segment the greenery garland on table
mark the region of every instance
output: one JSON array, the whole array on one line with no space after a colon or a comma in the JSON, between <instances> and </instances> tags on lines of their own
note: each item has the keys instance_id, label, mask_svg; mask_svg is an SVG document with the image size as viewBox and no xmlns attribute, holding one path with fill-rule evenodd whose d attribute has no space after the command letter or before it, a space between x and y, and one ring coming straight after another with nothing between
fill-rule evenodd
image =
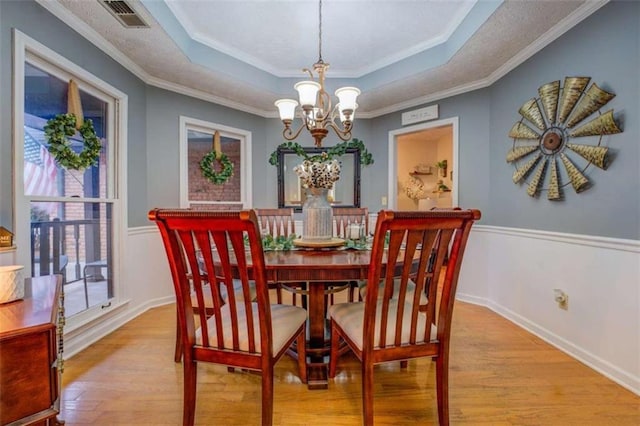
<instances>
[{"instance_id":1,"label":"greenery garland on table","mask_svg":"<svg viewBox=\"0 0 640 426\"><path fill-rule=\"evenodd\" d=\"M233 175L234 165L225 154L221 152L219 158L217 158L217 151L211 151L205 155L200 162L200 168L203 176L212 183L217 185L221 185L227 182ZM216 159L223 169L219 172L215 172L212 166Z\"/></svg>"},{"instance_id":2,"label":"greenery garland on table","mask_svg":"<svg viewBox=\"0 0 640 426\"><path fill-rule=\"evenodd\" d=\"M84 121L79 131L83 139L84 149L78 154L72 150L68 137L73 136L76 132L76 116L73 114L59 114L48 121L44 128L46 138L49 144L48 149L58 164L66 169L77 170L82 170L87 168L96 164L98 160L102 146L93 126L92 120L88 119Z\"/></svg>"},{"instance_id":3,"label":"greenery garland on table","mask_svg":"<svg viewBox=\"0 0 640 426\"><path fill-rule=\"evenodd\" d=\"M269 163L274 166L278 166L278 149L281 148L293 150L297 155L311 162L319 162L330 161L335 157L339 157L345 154L348 149L355 148L360 151L360 161L361 165L366 166L373 164L374 162L372 154L368 152L364 144L361 140L355 138L350 141L343 142L328 148L320 154L309 155L300 144L291 141L280 144L274 152L272 152L269 158Z\"/></svg>"}]
</instances>

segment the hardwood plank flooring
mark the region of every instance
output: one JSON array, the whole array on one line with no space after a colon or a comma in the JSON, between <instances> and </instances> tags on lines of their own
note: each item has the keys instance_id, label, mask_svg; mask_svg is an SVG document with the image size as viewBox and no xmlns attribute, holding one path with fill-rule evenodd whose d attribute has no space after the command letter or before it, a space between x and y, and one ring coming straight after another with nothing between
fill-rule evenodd
<instances>
[{"instance_id":1,"label":"hardwood plank flooring","mask_svg":"<svg viewBox=\"0 0 640 426\"><path fill-rule=\"evenodd\" d=\"M451 425L640 425L640 398L591 369L485 308L456 301L452 330L450 377ZM173 362L175 323L174 304L150 310L64 363L61 417L68 425L180 425L182 408L182 366ZM360 363L349 353L340 359L337 379L330 381L328 390L310 391L298 381L296 363L286 356L277 364L275 375L274 425L331 425L342 426L362 424ZM398 363L383 364L375 370L375 425L437 425L437 409L435 391L435 364L429 359L410 361L407 370L401 370ZM199 369L196 425L260 425L260 375L243 372L228 373L226 367L201 365Z\"/></svg>"}]
</instances>

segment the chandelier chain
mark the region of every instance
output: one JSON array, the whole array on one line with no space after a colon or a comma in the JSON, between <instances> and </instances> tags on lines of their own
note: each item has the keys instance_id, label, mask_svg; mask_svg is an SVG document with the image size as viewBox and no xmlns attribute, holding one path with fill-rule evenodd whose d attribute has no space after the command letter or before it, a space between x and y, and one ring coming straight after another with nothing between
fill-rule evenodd
<instances>
[{"instance_id":1,"label":"chandelier chain","mask_svg":"<svg viewBox=\"0 0 640 426\"><path fill-rule=\"evenodd\" d=\"M354 111L357 107L356 98L360 94L360 90L354 87L343 87L336 90L335 94L338 98L338 103L333 109L331 96L325 91L325 74L330 65L322 60L322 0L318 0L319 4L318 11L318 60L311 68L303 68L303 72L309 74L310 80L296 83L293 87L299 92L300 102L290 99L280 99L275 102L285 127L283 133L284 138L289 141L295 140L305 128L310 132L317 147L322 147L322 140L329 133L329 129L333 129L338 137L346 142L351 138L351 130L353 126ZM295 131L291 127L296 115L297 105L301 106L301 112L302 126Z\"/></svg>"},{"instance_id":2,"label":"chandelier chain","mask_svg":"<svg viewBox=\"0 0 640 426\"><path fill-rule=\"evenodd\" d=\"M319 0L319 58L318 62L322 63L323 62L322 57L322 0Z\"/></svg>"}]
</instances>

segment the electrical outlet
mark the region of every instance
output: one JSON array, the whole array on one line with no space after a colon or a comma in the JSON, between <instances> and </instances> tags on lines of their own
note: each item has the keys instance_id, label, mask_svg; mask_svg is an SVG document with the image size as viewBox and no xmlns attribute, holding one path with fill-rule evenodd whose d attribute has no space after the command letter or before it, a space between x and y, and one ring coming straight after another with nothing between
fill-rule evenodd
<instances>
[{"instance_id":1,"label":"electrical outlet","mask_svg":"<svg viewBox=\"0 0 640 426\"><path fill-rule=\"evenodd\" d=\"M566 310L568 309L568 294L563 291L564 290L558 289L554 289L554 299L560 308Z\"/></svg>"},{"instance_id":2,"label":"electrical outlet","mask_svg":"<svg viewBox=\"0 0 640 426\"><path fill-rule=\"evenodd\" d=\"M387 198L386 196L382 196L381 199L381 204L383 207L387 206Z\"/></svg>"}]
</instances>

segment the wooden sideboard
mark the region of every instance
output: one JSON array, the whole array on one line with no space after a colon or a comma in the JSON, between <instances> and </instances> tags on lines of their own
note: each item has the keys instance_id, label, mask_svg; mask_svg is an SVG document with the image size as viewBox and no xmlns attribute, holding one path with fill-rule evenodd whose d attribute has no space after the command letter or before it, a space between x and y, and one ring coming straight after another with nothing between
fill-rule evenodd
<instances>
[{"instance_id":1,"label":"wooden sideboard","mask_svg":"<svg viewBox=\"0 0 640 426\"><path fill-rule=\"evenodd\" d=\"M61 339L63 316L61 301L61 276L57 275L28 278L25 283L25 299L0 305L0 425L61 425L65 423L58 419L60 390L59 363L62 359Z\"/></svg>"}]
</instances>

